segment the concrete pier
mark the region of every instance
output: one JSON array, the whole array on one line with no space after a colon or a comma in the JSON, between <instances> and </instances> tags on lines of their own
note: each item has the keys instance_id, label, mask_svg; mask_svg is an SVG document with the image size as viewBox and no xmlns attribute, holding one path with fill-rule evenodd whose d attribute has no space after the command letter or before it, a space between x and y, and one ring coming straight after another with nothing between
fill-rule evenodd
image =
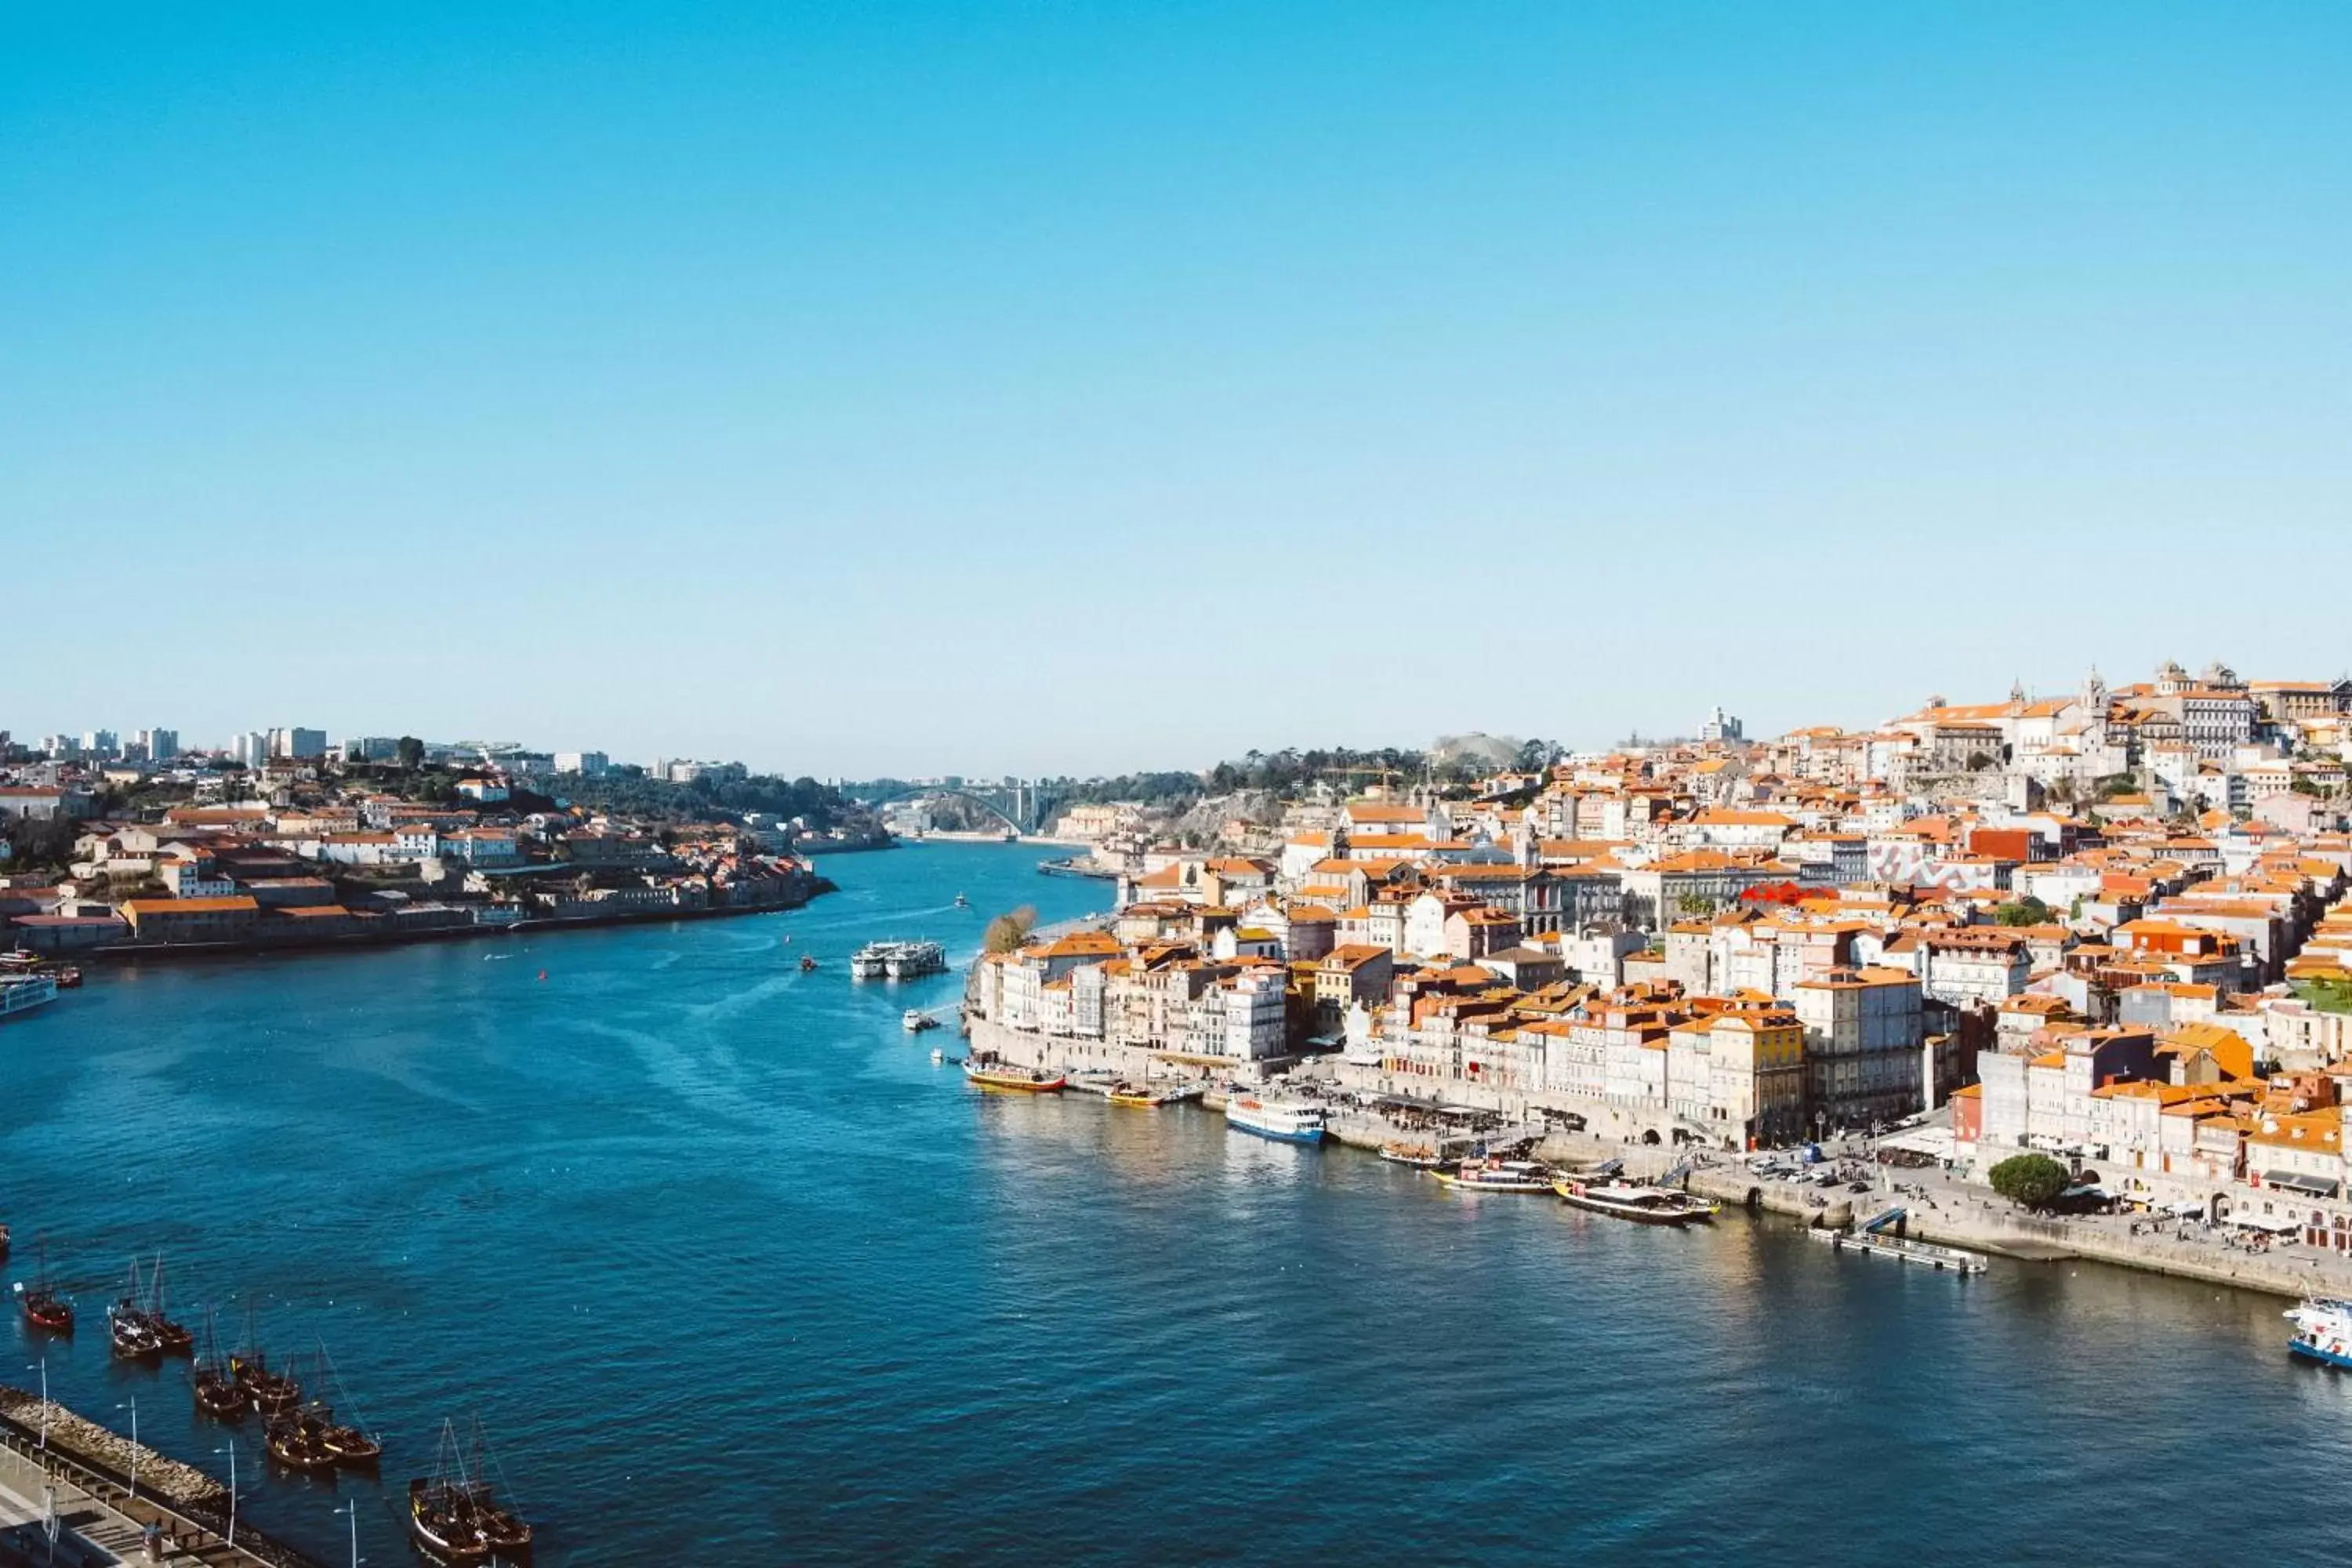
<instances>
[{"instance_id":1,"label":"concrete pier","mask_svg":"<svg viewBox=\"0 0 2352 1568\"><path fill-rule=\"evenodd\" d=\"M26 1560L69 1568L102 1568L110 1564L206 1564L223 1568L322 1568L318 1560L294 1551L240 1521L234 1547L226 1539L226 1495L217 1484L153 1450L136 1445L139 1483L134 1493L130 1468L135 1447L110 1432L104 1458L87 1447L76 1454L44 1443L37 1396L0 1415L0 1564L12 1562L12 1550L31 1553ZM203 1501L178 1500L173 1489L175 1472L205 1479L212 1495ZM60 1405L50 1405L48 1437L68 1422L91 1426ZM58 1523L58 1547L52 1558L45 1525L53 1517ZM148 1483L151 1474L165 1490L160 1492Z\"/></svg>"}]
</instances>

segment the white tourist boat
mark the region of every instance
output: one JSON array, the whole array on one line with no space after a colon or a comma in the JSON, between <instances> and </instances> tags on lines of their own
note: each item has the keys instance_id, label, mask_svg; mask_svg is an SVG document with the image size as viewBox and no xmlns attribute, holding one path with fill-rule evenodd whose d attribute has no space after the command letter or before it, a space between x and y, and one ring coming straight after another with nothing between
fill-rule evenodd
<instances>
[{"instance_id":1,"label":"white tourist boat","mask_svg":"<svg viewBox=\"0 0 2352 1568\"><path fill-rule=\"evenodd\" d=\"M853 979L910 980L947 971L945 949L940 942L932 942L882 941L872 942L860 949L848 963Z\"/></svg>"},{"instance_id":2,"label":"white tourist boat","mask_svg":"<svg viewBox=\"0 0 2352 1568\"><path fill-rule=\"evenodd\" d=\"M55 1000L58 989L56 980L47 973L36 973L0 978L0 1017L5 1017L34 1009Z\"/></svg>"},{"instance_id":3,"label":"white tourist boat","mask_svg":"<svg viewBox=\"0 0 2352 1568\"><path fill-rule=\"evenodd\" d=\"M1253 1095L1236 1095L1226 1102L1228 1127L1274 1141L1312 1144L1322 1142L1327 1131L1323 1109L1310 1104L1265 1100Z\"/></svg>"}]
</instances>

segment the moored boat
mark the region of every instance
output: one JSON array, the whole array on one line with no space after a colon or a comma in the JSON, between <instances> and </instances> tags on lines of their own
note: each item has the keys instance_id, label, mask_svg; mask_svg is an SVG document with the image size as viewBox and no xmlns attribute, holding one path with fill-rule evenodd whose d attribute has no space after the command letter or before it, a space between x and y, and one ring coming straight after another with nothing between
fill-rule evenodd
<instances>
[{"instance_id":1,"label":"moored boat","mask_svg":"<svg viewBox=\"0 0 2352 1568\"><path fill-rule=\"evenodd\" d=\"M1153 1089L1147 1085L1120 1082L1111 1086L1105 1097L1111 1105L1131 1108L1154 1109L1166 1105L1179 1103L1196 1096L1197 1090L1189 1091L1177 1089Z\"/></svg>"},{"instance_id":2,"label":"moored boat","mask_svg":"<svg viewBox=\"0 0 2352 1568\"><path fill-rule=\"evenodd\" d=\"M34 1287L28 1289L19 1286L21 1309L27 1324L32 1329L51 1334L68 1334L73 1331L75 1319L73 1307L49 1284L45 1238L39 1247L39 1264Z\"/></svg>"},{"instance_id":3,"label":"moored boat","mask_svg":"<svg viewBox=\"0 0 2352 1568\"><path fill-rule=\"evenodd\" d=\"M1382 1160L1421 1170L1433 1170L1443 1162L1432 1144L1391 1141L1382 1144L1378 1152Z\"/></svg>"},{"instance_id":4,"label":"moored boat","mask_svg":"<svg viewBox=\"0 0 2352 1568\"><path fill-rule=\"evenodd\" d=\"M1272 1141L1319 1145L1327 1132L1324 1110L1318 1106L1299 1102L1267 1100L1257 1096L1237 1094L1227 1100L1225 1111L1229 1128Z\"/></svg>"},{"instance_id":5,"label":"moored boat","mask_svg":"<svg viewBox=\"0 0 2352 1568\"><path fill-rule=\"evenodd\" d=\"M159 1360L163 1352L162 1341L134 1310L119 1304L109 1310L110 1342L113 1355L125 1360Z\"/></svg>"},{"instance_id":6,"label":"moored boat","mask_svg":"<svg viewBox=\"0 0 2352 1568\"><path fill-rule=\"evenodd\" d=\"M301 1385L289 1374L271 1371L256 1332L256 1315L249 1302L247 1317L247 1348L229 1356L227 1363L230 1375L252 1409L267 1416L290 1413L301 1401Z\"/></svg>"},{"instance_id":7,"label":"moored boat","mask_svg":"<svg viewBox=\"0 0 2352 1568\"><path fill-rule=\"evenodd\" d=\"M192 1354L194 1338L187 1328L169 1316L164 1306L163 1256L159 1252L148 1280L142 1282L137 1259L131 1260L128 1293L116 1303L110 1314L118 1324L126 1323L153 1339L157 1354ZM117 1352L123 1352L121 1331L117 1330Z\"/></svg>"},{"instance_id":8,"label":"moored boat","mask_svg":"<svg viewBox=\"0 0 2352 1568\"><path fill-rule=\"evenodd\" d=\"M2292 1355L2339 1369L2352 1369L2352 1302L2332 1298L2310 1298L2282 1314L2294 1326L2287 1346Z\"/></svg>"},{"instance_id":9,"label":"moored boat","mask_svg":"<svg viewBox=\"0 0 2352 1568\"><path fill-rule=\"evenodd\" d=\"M969 1081L981 1088L1024 1092L1057 1092L1066 1086L1066 1076L1007 1062L991 1054L982 1053L966 1058L961 1067Z\"/></svg>"},{"instance_id":10,"label":"moored boat","mask_svg":"<svg viewBox=\"0 0 2352 1568\"><path fill-rule=\"evenodd\" d=\"M1552 1190L1553 1174L1549 1168L1537 1162L1473 1157L1464 1159L1451 1170L1434 1166L1432 1173L1444 1185L1461 1190L1513 1194L1544 1193Z\"/></svg>"},{"instance_id":11,"label":"moored boat","mask_svg":"<svg viewBox=\"0 0 2352 1568\"><path fill-rule=\"evenodd\" d=\"M202 1346L192 1367L195 1405L202 1413L219 1420L239 1419L249 1406L245 1390L238 1384L218 1344L214 1310L208 1306L205 1310L205 1326Z\"/></svg>"},{"instance_id":12,"label":"moored boat","mask_svg":"<svg viewBox=\"0 0 2352 1568\"><path fill-rule=\"evenodd\" d=\"M1717 1206L1711 1201L1671 1189L1613 1180L1595 1182L1575 1177L1563 1177L1551 1185L1559 1196L1575 1207L1643 1224L1676 1226L1712 1219Z\"/></svg>"},{"instance_id":13,"label":"moored boat","mask_svg":"<svg viewBox=\"0 0 2352 1568\"><path fill-rule=\"evenodd\" d=\"M32 1010L54 1000L58 987L57 978L47 972L30 972L0 976L0 1018Z\"/></svg>"}]
</instances>

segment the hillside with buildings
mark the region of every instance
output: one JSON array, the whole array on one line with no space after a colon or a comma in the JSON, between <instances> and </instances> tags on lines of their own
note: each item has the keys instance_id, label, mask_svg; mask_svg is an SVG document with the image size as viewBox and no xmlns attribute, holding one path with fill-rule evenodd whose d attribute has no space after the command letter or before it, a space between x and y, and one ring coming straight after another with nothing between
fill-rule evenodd
<instances>
[{"instance_id":1,"label":"hillside with buildings","mask_svg":"<svg viewBox=\"0 0 2352 1568\"><path fill-rule=\"evenodd\" d=\"M1817 726L1759 741L1718 711L1697 739L1626 746L1459 781L1397 780L1349 793L1318 781L1285 803L1275 826L1234 820L1196 846L1172 836L1164 805L1109 800L1070 809L1062 823L1118 881L1118 910L1101 931L1062 935L982 960L971 984L977 1037L1010 1058L1140 1076L1258 1080L1301 1069L1360 1095L1562 1119L1613 1138L1739 1151L1939 1112L1964 1165L2032 1147L2093 1163L2119 1191L2308 1194L2335 1237L2352 1223L2341 1152L2352 1097L2352 849L2345 812L2352 681L2245 681L2218 664L2195 678L2168 663L2146 682L1960 705L1937 697L1867 731Z\"/></svg>"}]
</instances>

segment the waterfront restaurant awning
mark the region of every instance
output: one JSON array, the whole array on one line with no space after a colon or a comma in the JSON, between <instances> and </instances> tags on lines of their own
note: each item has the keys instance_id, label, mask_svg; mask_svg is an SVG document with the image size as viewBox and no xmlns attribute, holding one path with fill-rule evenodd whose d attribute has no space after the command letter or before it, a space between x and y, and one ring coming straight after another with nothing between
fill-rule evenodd
<instances>
[{"instance_id":1,"label":"waterfront restaurant awning","mask_svg":"<svg viewBox=\"0 0 2352 1568\"><path fill-rule=\"evenodd\" d=\"M2231 1223L2240 1227L2283 1235L2294 1233L2301 1228L2300 1221L2294 1217L2268 1215L2242 1212L2230 1215Z\"/></svg>"},{"instance_id":2,"label":"waterfront restaurant awning","mask_svg":"<svg viewBox=\"0 0 2352 1568\"><path fill-rule=\"evenodd\" d=\"M2335 1198L2341 1187L2339 1182L2297 1173L2275 1173L2264 1172L2262 1180L2266 1186L2290 1190L2322 1198Z\"/></svg>"},{"instance_id":3,"label":"waterfront restaurant awning","mask_svg":"<svg viewBox=\"0 0 2352 1568\"><path fill-rule=\"evenodd\" d=\"M2201 1217L2207 1213L2209 1205L2206 1202L2184 1199L2171 1201L2157 1205L2164 1212L2179 1217L2187 1218Z\"/></svg>"}]
</instances>

